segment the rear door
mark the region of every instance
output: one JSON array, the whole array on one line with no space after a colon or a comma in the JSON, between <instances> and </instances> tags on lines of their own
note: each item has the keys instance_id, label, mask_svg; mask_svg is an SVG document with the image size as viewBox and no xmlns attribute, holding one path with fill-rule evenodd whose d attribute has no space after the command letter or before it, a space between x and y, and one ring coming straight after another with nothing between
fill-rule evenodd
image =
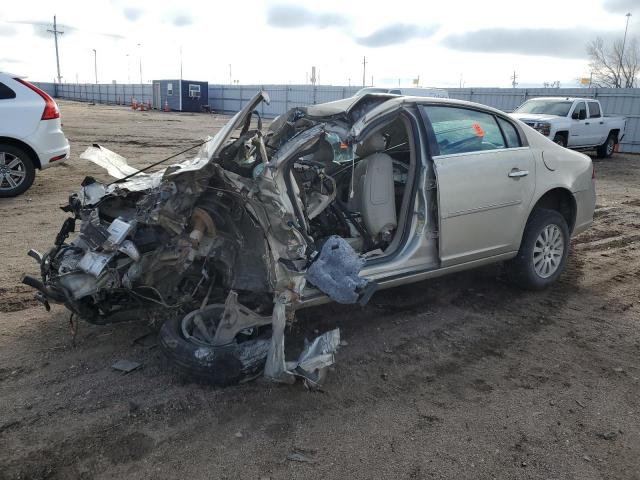
<instances>
[{"instance_id":1,"label":"rear door","mask_svg":"<svg viewBox=\"0 0 640 480\"><path fill-rule=\"evenodd\" d=\"M531 150L523 141L518 130L509 120L484 111L454 106L426 106L421 107L428 127L433 131L432 153L437 179L440 223L439 240L441 262L444 267L518 250L522 229L535 188L535 166Z\"/></svg>"},{"instance_id":2,"label":"rear door","mask_svg":"<svg viewBox=\"0 0 640 480\"><path fill-rule=\"evenodd\" d=\"M0 136L5 136L13 138L22 139L26 138L36 130L40 123L45 104L42 98L33 91L10 77L5 75L0 75Z\"/></svg>"},{"instance_id":3,"label":"rear door","mask_svg":"<svg viewBox=\"0 0 640 480\"><path fill-rule=\"evenodd\" d=\"M595 101L587 101L588 109L589 119L590 145L600 145L604 143L608 136L608 128L604 121L603 115L601 111L599 102Z\"/></svg>"}]
</instances>

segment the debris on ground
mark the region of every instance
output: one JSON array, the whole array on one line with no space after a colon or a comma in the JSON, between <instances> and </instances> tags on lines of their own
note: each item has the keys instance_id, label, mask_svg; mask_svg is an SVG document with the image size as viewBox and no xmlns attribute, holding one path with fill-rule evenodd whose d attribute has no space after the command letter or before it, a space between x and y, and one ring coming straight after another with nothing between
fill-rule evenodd
<instances>
[{"instance_id":1,"label":"debris on ground","mask_svg":"<svg viewBox=\"0 0 640 480\"><path fill-rule=\"evenodd\" d=\"M130 373L142 367L142 363L131 361L125 359L121 359L112 364L112 369L120 371L126 374Z\"/></svg>"},{"instance_id":2,"label":"debris on ground","mask_svg":"<svg viewBox=\"0 0 640 480\"><path fill-rule=\"evenodd\" d=\"M317 461L310 456L317 454L315 450L298 448L294 448L287 456L287 460L296 462L305 463L314 463Z\"/></svg>"}]
</instances>

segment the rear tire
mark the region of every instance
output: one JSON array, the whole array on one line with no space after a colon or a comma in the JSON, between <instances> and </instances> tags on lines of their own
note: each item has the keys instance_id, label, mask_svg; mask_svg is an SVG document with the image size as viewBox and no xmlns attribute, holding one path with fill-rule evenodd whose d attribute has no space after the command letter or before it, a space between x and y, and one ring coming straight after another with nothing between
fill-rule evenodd
<instances>
[{"instance_id":1,"label":"rear tire","mask_svg":"<svg viewBox=\"0 0 640 480\"><path fill-rule=\"evenodd\" d=\"M506 263L507 274L510 280L522 288L532 290L541 290L554 283L561 274L565 267L569 249L570 236L567 224L563 216L555 210L537 209L532 212L525 228L521 245L516 257Z\"/></svg>"},{"instance_id":2,"label":"rear tire","mask_svg":"<svg viewBox=\"0 0 640 480\"><path fill-rule=\"evenodd\" d=\"M617 143L617 139L615 134L610 134L604 144L600 146L596 149L598 159L599 158L607 158L611 157L614 152L616 143Z\"/></svg>"},{"instance_id":3,"label":"rear tire","mask_svg":"<svg viewBox=\"0 0 640 480\"><path fill-rule=\"evenodd\" d=\"M269 330L254 338L221 346L214 346L197 344L187 340L183 334L181 317L174 317L164 323L159 334L160 345L163 351L181 372L187 377L200 382L221 386L228 386L246 382L254 379L263 372L271 342ZM224 309L224 305L219 305L221 314Z\"/></svg>"},{"instance_id":4,"label":"rear tire","mask_svg":"<svg viewBox=\"0 0 640 480\"><path fill-rule=\"evenodd\" d=\"M4 144L0 144L0 198L13 197L24 193L33 183L35 176L35 168L32 159L28 153L21 149L12 145Z\"/></svg>"}]
</instances>

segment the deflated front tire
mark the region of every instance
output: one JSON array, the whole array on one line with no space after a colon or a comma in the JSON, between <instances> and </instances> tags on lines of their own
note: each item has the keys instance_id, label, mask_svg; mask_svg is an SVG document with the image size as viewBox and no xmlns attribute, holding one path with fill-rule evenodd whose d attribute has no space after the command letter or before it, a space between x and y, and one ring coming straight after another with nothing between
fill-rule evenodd
<instances>
[{"instance_id":1,"label":"deflated front tire","mask_svg":"<svg viewBox=\"0 0 640 480\"><path fill-rule=\"evenodd\" d=\"M221 386L233 385L246 382L256 378L263 372L271 342L270 337L270 329L266 329L258 335L254 335L250 338L237 338L230 344L219 346L207 345L202 342L197 342L190 338L186 338L183 329L183 318L176 317L166 321L160 330L159 337L161 347L164 352L181 372L187 377L200 382ZM221 316L225 306L212 304L205 308L214 309L218 308Z\"/></svg>"}]
</instances>

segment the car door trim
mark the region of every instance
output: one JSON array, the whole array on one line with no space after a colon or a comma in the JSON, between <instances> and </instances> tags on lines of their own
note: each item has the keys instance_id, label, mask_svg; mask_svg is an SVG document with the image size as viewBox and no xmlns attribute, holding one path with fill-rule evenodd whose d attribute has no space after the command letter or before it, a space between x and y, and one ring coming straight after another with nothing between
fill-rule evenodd
<instances>
[{"instance_id":1,"label":"car door trim","mask_svg":"<svg viewBox=\"0 0 640 480\"><path fill-rule=\"evenodd\" d=\"M513 201L479 207L474 208L450 213L443 217L444 219L452 218L468 214L477 213L494 209L497 209L522 204L522 200Z\"/></svg>"},{"instance_id":2,"label":"car door trim","mask_svg":"<svg viewBox=\"0 0 640 480\"><path fill-rule=\"evenodd\" d=\"M508 152L522 150L530 150L530 146L521 146L523 147L506 148L502 148L490 150L481 150L449 154L438 155L431 157L436 160L443 158L453 158L461 156L479 155L486 154L494 154L500 152Z\"/></svg>"}]
</instances>

